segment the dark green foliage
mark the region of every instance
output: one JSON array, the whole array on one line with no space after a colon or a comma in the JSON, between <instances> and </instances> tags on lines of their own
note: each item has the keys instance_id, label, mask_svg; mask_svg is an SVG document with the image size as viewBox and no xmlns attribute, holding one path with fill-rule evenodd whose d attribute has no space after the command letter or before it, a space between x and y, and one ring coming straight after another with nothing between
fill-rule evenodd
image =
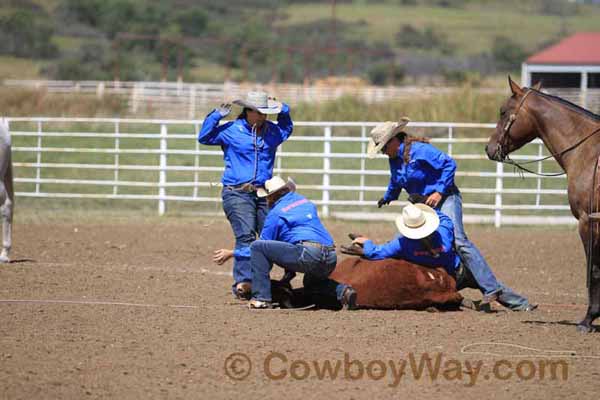
<instances>
[{"instance_id":1,"label":"dark green foliage","mask_svg":"<svg viewBox=\"0 0 600 400\"><path fill-rule=\"evenodd\" d=\"M435 28L430 26L426 27L421 31L409 24L404 24L396 35L396 41L399 46L418 49L427 50L438 49L443 54L452 54L454 51L454 47L447 39L444 35L436 31Z\"/></svg>"},{"instance_id":2,"label":"dark green foliage","mask_svg":"<svg viewBox=\"0 0 600 400\"><path fill-rule=\"evenodd\" d=\"M399 84L401 83L405 76L405 72L403 67L399 65L394 65L390 63L381 63L373 65L368 71L369 80L372 84L376 85Z\"/></svg>"},{"instance_id":3,"label":"dark green foliage","mask_svg":"<svg viewBox=\"0 0 600 400\"><path fill-rule=\"evenodd\" d=\"M519 44L508 38L503 36L499 36L494 39L492 50L492 56L496 63L498 69L505 71L513 71L518 69L520 65L525 59L527 57L527 53L519 45Z\"/></svg>"},{"instance_id":4,"label":"dark green foliage","mask_svg":"<svg viewBox=\"0 0 600 400\"><path fill-rule=\"evenodd\" d=\"M47 58L54 57L57 53L57 48L51 41L54 30L52 22L46 14L26 9L15 9L0 17L0 36L4 39L0 41L0 53L13 55L19 57Z\"/></svg>"}]
</instances>

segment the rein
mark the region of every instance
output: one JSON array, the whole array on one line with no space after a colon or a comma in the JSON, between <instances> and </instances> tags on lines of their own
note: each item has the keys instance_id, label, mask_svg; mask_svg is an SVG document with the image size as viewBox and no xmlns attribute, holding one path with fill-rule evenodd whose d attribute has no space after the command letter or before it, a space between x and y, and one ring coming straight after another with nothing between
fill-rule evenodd
<instances>
[{"instance_id":1,"label":"rein","mask_svg":"<svg viewBox=\"0 0 600 400\"><path fill-rule=\"evenodd\" d=\"M509 120L504 127L503 132L502 144L499 149L501 153L502 158L501 162L515 167L523 171L539 176L545 176L549 177L556 176L560 176L566 174L566 172L554 173L539 173L531 170L523 166L523 165L541 162L553 157L557 158L576 148L594 135L600 132L600 127L596 129L592 132L572 145L561 151L556 153L550 152L550 155L538 159L526 161L519 163L511 159L510 158L508 152L504 150L508 143L508 140L511 138L509 134L510 129L516 120L519 112L528 96L533 91L529 89L522 98L515 112L510 115Z\"/></svg>"}]
</instances>

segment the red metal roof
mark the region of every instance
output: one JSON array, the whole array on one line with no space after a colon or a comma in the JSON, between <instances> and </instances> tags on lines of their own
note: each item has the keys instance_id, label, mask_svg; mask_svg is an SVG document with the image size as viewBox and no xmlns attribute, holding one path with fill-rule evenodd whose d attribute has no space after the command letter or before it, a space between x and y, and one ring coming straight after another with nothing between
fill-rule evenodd
<instances>
[{"instance_id":1,"label":"red metal roof","mask_svg":"<svg viewBox=\"0 0 600 400\"><path fill-rule=\"evenodd\" d=\"M600 65L600 32L586 32L575 34L561 41L557 44L549 47L529 57L526 61L527 64L543 64L576 65Z\"/></svg>"}]
</instances>

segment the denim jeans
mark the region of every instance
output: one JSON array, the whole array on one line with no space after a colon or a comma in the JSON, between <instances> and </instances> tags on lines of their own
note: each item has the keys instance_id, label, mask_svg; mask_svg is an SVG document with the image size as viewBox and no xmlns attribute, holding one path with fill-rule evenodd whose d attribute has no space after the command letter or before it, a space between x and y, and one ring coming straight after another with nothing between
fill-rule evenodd
<instances>
[{"instance_id":1,"label":"denim jeans","mask_svg":"<svg viewBox=\"0 0 600 400\"><path fill-rule=\"evenodd\" d=\"M257 197L255 192L249 193L224 188L222 191L223 209L232 228L235 238L235 249L249 247L252 242L256 240L262 229L266 215L268 211L267 206L266 199ZM252 279L252 272L249 260L234 260L233 271L234 282L233 287L234 292L237 284L243 282L250 282Z\"/></svg>"},{"instance_id":2,"label":"denim jeans","mask_svg":"<svg viewBox=\"0 0 600 400\"><path fill-rule=\"evenodd\" d=\"M500 290L502 291L498 301L508 308L513 309L525 308L529 303L527 298L518 294L498 280L485 260L483 256L474 244L468 239L463 226L462 203L462 198L460 193L457 188L456 191L446 196L437 208L451 219L454 225L455 245L457 251L462 261L464 267L468 269L476 283L479 290L485 295L491 294Z\"/></svg>"},{"instance_id":3,"label":"denim jeans","mask_svg":"<svg viewBox=\"0 0 600 400\"><path fill-rule=\"evenodd\" d=\"M310 296L323 296L330 297L335 296L337 300L341 301L343 293L348 286L328 278L335 268L337 257L334 249L327 249L288 243L280 241L264 240L256 240L251 246L252 282L252 299L267 301L272 301L271 293L270 272L274 263L287 270L304 273L304 288Z\"/></svg>"}]
</instances>

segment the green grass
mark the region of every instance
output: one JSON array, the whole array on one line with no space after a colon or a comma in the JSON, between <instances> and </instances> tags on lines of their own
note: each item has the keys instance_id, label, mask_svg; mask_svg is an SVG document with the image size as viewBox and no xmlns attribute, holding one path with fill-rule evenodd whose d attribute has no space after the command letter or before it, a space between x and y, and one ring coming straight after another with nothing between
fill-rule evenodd
<instances>
[{"instance_id":1,"label":"green grass","mask_svg":"<svg viewBox=\"0 0 600 400\"><path fill-rule=\"evenodd\" d=\"M41 79L40 71L41 67L45 64L45 62L8 56L0 56L0 80L7 79Z\"/></svg>"},{"instance_id":2,"label":"green grass","mask_svg":"<svg viewBox=\"0 0 600 400\"><path fill-rule=\"evenodd\" d=\"M531 52L539 49L540 44L558 36L563 28L561 18L557 16L536 15L522 8L507 4L503 6L482 6L475 2L464 9L456 8L413 6L401 6L385 3L363 5L359 3L337 4L336 9L336 17L345 22L355 24L360 35L372 42L381 41L394 45L395 35L403 24L410 24L420 28L432 26L438 31L446 35L451 43L456 45L457 54L477 54L490 51L495 36L505 36L511 38L525 49ZM284 26L331 18L331 5L320 3L291 4L287 9L288 19L284 21ZM583 31L592 31L600 29L600 7L582 7L581 14L564 18L565 27L568 32Z\"/></svg>"},{"instance_id":3,"label":"green grass","mask_svg":"<svg viewBox=\"0 0 600 400\"><path fill-rule=\"evenodd\" d=\"M331 159L331 169L358 171L363 162L366 170L384 171L382 175L366 176L364 182L365 186L380 186L381 190L359 192L355 190L331 190L330 200L366 200L374 205L388 183L388 164L385 158L363 161L349 156ZM302 153L315 153L314 157L284 157L280 163L282 168L299 170L294 172L283 172L284 176L292 175L300 186L323 185L323 174L303 172L308 169L321 169L324 161L319 156L324 147L323 142L310 142L290 140L284 144L282 152ZM107 200L93 199L77 200L20 198L19 205L34 209L42 204L52 209L68 209L79 210L103 208L136 210L145 213L156 212L157 200ZM461 143L452 145L453 154L480 154L481 159L472 160L458 159L459 171L496 171L496 164L483 158L483 143ZM42 163L90 163L110 165L115 164L116 155L97 153L61 153L50 152L42 154ZM201 187L196 190L199 197L219 197L220 189L216 185L220 180L220 172L168 171L167 182L193 182L196 173L199 181L215 183L214 187ZM41 178L102 180L111 181L115 175L114 169L93 170L74 168L62 169L48 168L41 171ZM44 138L41 146L54 147L113 149L116 139ZM222 157L218 148L199 145L199 149L216 151L217 155L168 155L168 165L191 166L196 165L222 167ZM54 193L113 194L113 186L93 186L81 184L65 184L45 183L40 185L40 191ZM195 133L193 125L181 124L170 128L170 133L184 133L190 135L188 139L169 139L168 149L173 150L192 150L196 148ZM203 211L217 212L221 211L219 203L168 202L169 213L182 214ZM93 126L82 123L71 125L53 123L44 125L44 130L80 132L114 132L112 124L97 124ZM156 183L159 179L158 171L148 170L123 170L119 172L119 180L126 181ZM123 154L118 156L120 164L158 166L160 157L156 154ZM485 178L457 176L457 183L462 189L477 188L495 189L495 178ZM131 138L121 138L118 146L122 149L159 148L159 139ZM357 142L333 142L331 146L332 154L361 154L366 145ZM159 133L158 125L142 124L121 124L120 133L136 134ZM336 186L360 186L360 175L331 174L330 184ZM143 195L158 195L158 187L122 186L116 189L118 194ZM504 182L504 188L536 188L537 179L506 178ZM535 204L536 195L508 194L503 198L504 204ZM464 192L464 203L494 203L494 194L479 194ZM455 129L454 136L458 138L483 138L490 133L471 129ZM318 127L297 127L293 137L306 136L322 136L323 130ZM360 137L360 128L333 128L333 137ZM14 134L13 147L30 147L37 145L37 138L20 136ZM170 196L192 196L193 187L168 187L165 192ZM541 195L541 204L566 204L566 195ZM36 162L36 153L15 151L14 162ZM373 206L332 206L331 211L374 211ZM542 179L542 188L565 188L565 179ZM36 169L21 167L16 169L15 177L35 177ZM314 201L322 199L322 192L317 189L301 188L302 192ZM31 124L14 122L11 127L13 131L30 131L36 127ZM33 191L36 185L32 183L16 183L16 191ZM439 138L442 131L438 129L420 129L418 133ZM477 210L469 209L468 213L492 215L493 210ZM537 154L538 148L534 146L523 150L518 154ZM546 162L544 168L546 172L557 169L552 162ZM510 215L531 214L536 211L509 211ZM449 151L446 143L434 143L442 151ZM569 215L567 211L544 213L554 215ZM398 207L390 207L382 212L396 212Z\"/></svg>"}]
</instances>

